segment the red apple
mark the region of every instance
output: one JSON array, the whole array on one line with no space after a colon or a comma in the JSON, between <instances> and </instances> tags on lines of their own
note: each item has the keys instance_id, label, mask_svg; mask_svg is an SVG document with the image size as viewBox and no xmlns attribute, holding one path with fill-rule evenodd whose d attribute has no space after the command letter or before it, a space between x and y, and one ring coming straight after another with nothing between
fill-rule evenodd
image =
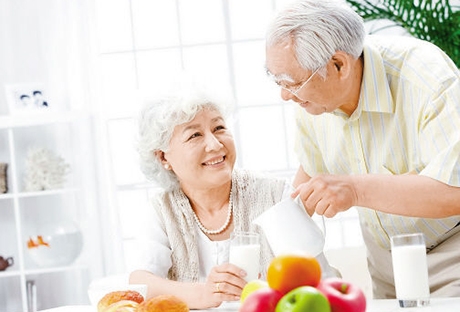
<instances>
[{"instance_id":1,"label":"red apple","mask_svg":"<svg viewBox=\"0 0 460 312\"><path fill-rule=\"evenodd\" d=\"M282 298L283 294L276 290L268 287L266 288L261 288L254 291L247 296L244 301L241 305L238 311L241 312L274 312L276 308L278 301Z\"/></svg>"},{"instance_id":2,"label":"red apple","mask_svg":"<svg viewBox=\"0 0 460 312\"><path fill-rule=\"evenodd\" d=\"M332 277L321 280L317 287L327 298L330 304L332 312L364 312L366 309L366 299L364 294L362 290L358 286L351 283L347 282L340 278Z\"/></svg>"}]
</instances>

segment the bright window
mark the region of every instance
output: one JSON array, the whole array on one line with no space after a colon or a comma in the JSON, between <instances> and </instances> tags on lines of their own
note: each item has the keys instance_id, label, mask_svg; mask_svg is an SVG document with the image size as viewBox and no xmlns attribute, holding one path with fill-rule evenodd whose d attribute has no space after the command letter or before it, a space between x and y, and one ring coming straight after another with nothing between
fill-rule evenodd
<instances>
[{"instance_id":1,"label":"bright window","mask_svg":"<svg viewBox=\"0 0 460 312\"><path fill-rule=\"evenodd\" d=\"M148 93L152 95L162 90L166 80L184 69L198 76L231 85L237 102L234 133L238 151L238 165L250 169L266 171L292 178L298 165L293 149L294 118L293 113L293 103L285 103L280 98L278 89L270 82L265 73L264 34L267 23L277 6L286 1L248 0L96 0L96 17L98 33L99 53L97 60L101 81L98 94L100 112L106 124L107 152L104 161L109 171L113 185L109 187L111 210L119 221L124 254L123 267L117 270L129 269L135 254L133 239L136 235L139 217L148 209L148 190L155 186L146 183L137 166L137 157L135 149L135 116L139 108L136 96L140 93ZM356 214L353 210L327 221L327 247L333 248L345 245L362 245Z\"/></svg>"}]
</instances>

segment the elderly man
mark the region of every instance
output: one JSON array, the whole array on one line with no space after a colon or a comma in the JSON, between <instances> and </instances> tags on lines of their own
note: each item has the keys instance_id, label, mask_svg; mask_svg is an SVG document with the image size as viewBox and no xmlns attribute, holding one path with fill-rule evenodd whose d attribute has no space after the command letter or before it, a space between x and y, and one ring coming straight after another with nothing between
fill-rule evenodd
<instances>
[{"instance_id":1,"label":"elderly man","mask_svg":"<svg viewBox=\"0 0 460 312\"><path fill-rule=\"evenodd\" d=\"M374 296L378 298L394 298L395 294L390 250L390 236L402 233L423 232L426 241L431 294L435 296L460 296L460 167L460 72L445 53L430 43L407 37L366 37L362 19L344 3L330 1L302 0L291 4L276 17L269 27L266 42L266 71L281 88L281 98L298 103L296 151L301 165L295 178L296 191L291 196L300 195L308 212L331 217L354 206L358 208L363 235L368 251L368 264L372 276Z\"/></svg>"}]
</instances>

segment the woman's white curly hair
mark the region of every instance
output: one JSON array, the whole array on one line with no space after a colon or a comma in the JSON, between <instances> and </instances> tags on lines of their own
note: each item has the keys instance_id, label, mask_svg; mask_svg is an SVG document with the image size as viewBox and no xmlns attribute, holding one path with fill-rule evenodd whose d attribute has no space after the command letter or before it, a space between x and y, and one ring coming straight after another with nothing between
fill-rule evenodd
<instances>
[{"instance_id":1,"label":"woman's white curly hair","mask_svg":"<svg viewBox=\"0 0 460 312\"><path fill-rule=\"evenodd\" d=\"M201 85L193 83L186 86L181 85L168 95L152 100L146 101L144 106L141 111L138 121L138 127L139 125L137 148L139 154L140 168L147 180L154 182L164 189L169 190L179 187L179 182L176 176L172 170L167 170L163 167L161 162L155 155L155 151L167 151L175 127L190 121L203 109L209 109L214 110L220 113L225 120L231 111L233 101L228 95L225 99L217 95L209 89Z\"/></svg>"}]
</instances>

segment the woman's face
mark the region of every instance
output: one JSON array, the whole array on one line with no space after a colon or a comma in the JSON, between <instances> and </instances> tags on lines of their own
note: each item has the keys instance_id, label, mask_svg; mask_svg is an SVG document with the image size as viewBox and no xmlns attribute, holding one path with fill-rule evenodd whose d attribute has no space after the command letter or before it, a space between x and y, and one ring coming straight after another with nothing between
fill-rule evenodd
<instances>
[{"instance_id":1,"label":"woman's face","mask_svg":"<svg viewBox=\"0 0 460 312\"><path fill-rule=\"evenodd\" d=\"M229 131L223 118L217 111L208 109L203 109L191 121L175 127L172 137L170 141L168 151L164 153L165 160L170 164L172 169L177 176L180 182L182 187L195 188L210 188L217 187L230 181L236 157L236 151L232 134Z\"/></svg>"}]
</instances>

